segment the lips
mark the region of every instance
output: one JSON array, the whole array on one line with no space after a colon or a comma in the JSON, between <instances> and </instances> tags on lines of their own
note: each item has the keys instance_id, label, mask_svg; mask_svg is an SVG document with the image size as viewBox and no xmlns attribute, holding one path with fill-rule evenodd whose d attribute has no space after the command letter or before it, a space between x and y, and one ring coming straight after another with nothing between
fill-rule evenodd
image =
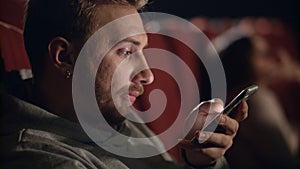
<instances>
[{"instance_id":1,"label":"lips","mask_svg":"<svg viewBox=\"0 0 300 169\"><path fill-rule=\"evenodd\" d=\"M123 91L121 95L121 96L124 100L128 102L128 101L132 103L136 101L136 98L143 94L144 90L143 86L139 85L130 85L128 89L128 87L126 88L124 87L122 91Z\"/></svg>"},{"instance_id":2,"label":"lips","mask_svg":"<svg viewBox=\"0 0 300 169\"><path fill-rule=\"evenodd\" d=\"M136 97L129 94L128 96L128 100L131 102L135 102L136 98Z\"/></svg>"},{"instance_id":3,"label":"lips","mask_svg":"<svg viewBox=\"0 0 300 169\"><path fill-rule=\"evenodd\" d=\"M136 91L132 91L128 93L125 93L122 95L124 99L125 99L133 103L134 101L135 103L136 98L141 95L140 92Z\"/></svg>"}]
</instances>

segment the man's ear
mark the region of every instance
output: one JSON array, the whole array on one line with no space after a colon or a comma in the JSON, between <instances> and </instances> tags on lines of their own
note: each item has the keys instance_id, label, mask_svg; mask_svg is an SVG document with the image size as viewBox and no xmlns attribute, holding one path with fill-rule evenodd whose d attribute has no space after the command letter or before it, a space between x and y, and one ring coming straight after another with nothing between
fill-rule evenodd
<instances>
[{"instance_id":1,"label":"man's ear","mask_svg":"<svg viewBox=\"0 0 300 169\"><path fill-rule=\"evenodd\" d=\"M57 37L53 39L52 39L48 46L48 48L49 56L52 61L52 62L57 69L62 73L62 75L66 76L66 77L71 75L72 74L76 59L74 53L72 45L69 41L62 37Z\"/></svg>"}]
</instances>

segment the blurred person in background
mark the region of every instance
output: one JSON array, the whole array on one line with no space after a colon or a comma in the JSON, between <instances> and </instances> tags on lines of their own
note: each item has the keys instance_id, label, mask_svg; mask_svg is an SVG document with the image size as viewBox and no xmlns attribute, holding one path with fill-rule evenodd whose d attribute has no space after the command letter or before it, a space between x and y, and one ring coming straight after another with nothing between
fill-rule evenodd
<instances>
[{"instance_id":1,"label":"blurred person in background","mask_svg":"<svg viewBox=\"0 0 300 169\"><path fill-rule=\"evenodd\" d=\"M271 54L271 49L265 38L257 36L243 37L234 41L220 53L220 55L224 68L226 74L228 94L228 101L237 94L237 92L250 85L255 84L259 85L259 90L254 96L249 99L249 119L240 125L240 130L236 139L236 143L229 151L227 157L231 167L235 169L246 168L257 169L270 168L274 169L278 168L295 168L295 155L298 149L298 133L295 128L291 126L286 117L284 111L273 92L267 86L269 81L274 77L274 73L278 67Z\"/></svg>"}]
</instances>

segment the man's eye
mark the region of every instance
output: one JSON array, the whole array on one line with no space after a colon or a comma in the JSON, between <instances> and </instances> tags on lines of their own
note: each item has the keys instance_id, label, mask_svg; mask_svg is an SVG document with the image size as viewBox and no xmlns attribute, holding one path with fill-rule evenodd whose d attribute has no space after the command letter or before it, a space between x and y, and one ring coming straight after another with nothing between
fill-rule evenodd
<instances>
[{"instance_id":1,"label":"man's eye","mask_svg":"<svg viewBox=\"0 0 300 169\"><path fill-rule=\"evenodd\" d=\"M131 50L127 49L120 49L118 52L119 55L122 56L126 57L132 54L133 52Z\"/></svg>"}]
</instances>

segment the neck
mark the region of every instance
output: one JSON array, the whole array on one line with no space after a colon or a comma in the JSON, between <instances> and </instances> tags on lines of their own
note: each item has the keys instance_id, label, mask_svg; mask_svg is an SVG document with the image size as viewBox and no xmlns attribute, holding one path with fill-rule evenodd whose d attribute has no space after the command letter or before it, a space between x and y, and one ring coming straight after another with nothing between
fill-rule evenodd
<instances>
[{"instance_id":1,"label":"neck","mask_svg":"<svg viewBox=\"0 0 300 169\"><path fill-rule=\"evenodd\" d=\"M52 113L69 120L74 122L78 122L75 111L74 111L72 99L71 88L72 87L68 88L64 87L67 85L61 85L64 83L60 83L59 80L54 81L52 80L47 81L45 80L37 80L34 87L33 94L32 102L36 105Z\"/></svg>"}]
</instances>

